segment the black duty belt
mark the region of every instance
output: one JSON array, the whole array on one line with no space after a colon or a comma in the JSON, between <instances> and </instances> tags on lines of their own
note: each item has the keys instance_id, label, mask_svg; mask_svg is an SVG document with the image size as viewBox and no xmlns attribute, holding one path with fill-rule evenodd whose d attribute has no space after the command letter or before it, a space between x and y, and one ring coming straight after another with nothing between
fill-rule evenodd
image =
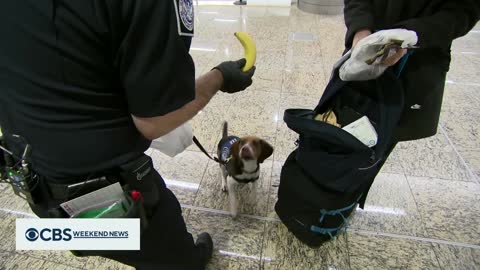
<instances>
[{"instance_id":1,"label":"black duty belt","mask_svg":"<svg viewBox=\"0 0 480 270\"><path fill-rule=\"evenodd\" d=\"M119 178L111 176L101 176L84 180L69 184L59 183L48 178L40 176L47 187L50 194L51 199L65 201L73 198L78 197L102 188L117 182L119 182Z\"/></svg>"}]
</instances>

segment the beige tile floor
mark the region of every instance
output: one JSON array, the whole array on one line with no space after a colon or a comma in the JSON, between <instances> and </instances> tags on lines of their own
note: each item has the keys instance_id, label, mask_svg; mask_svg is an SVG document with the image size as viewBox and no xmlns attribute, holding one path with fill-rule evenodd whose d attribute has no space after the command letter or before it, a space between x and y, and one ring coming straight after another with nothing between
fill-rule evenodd
<instances>
[{"instance_id":1,"label":"beige tile floor","mask_svg":"<svg viewBox=\"0 0 480 270\"><path fill-rule=\"evenodd\" d=\"M216 246L214 258L208 269L434 269L480 269L480 112L480 25L465 37L454 42L452 50L453 59L448 78L439 132L434 138L401 144L394 152L373 186L365 210L358 210L354 215L347 233L318 249L310 249L295 239L279 221L273 209L282 163L294 147L295 134L282 122L283 110L294 107L311 108L316 104L326 84L332 65L341 54L345 29L342 16L321 16L304 13L295 8L278 8L207 6L197 6L196 11L196 33L191 52L196 64L197 75L209 70L221 61L242 57L243 51L232 32L241 30L250 32L258 45L257 73L252 88L237 95L218 94L208 106L192 121L196 136L202 141L209 151L213 151L220 134L220 125L223 120L229 121L231 131L238 135L254 134L264 137L275 146L275 154L263 165L261 180L254 190L241 190L241 217L233 221L228 215L227 197L220 191L217 167L193 146L173 160L151 148L147 153L155 159L155 165L183 205L188 226L194 234L204 231L212 233ZM9 187L0 184L0 269L131 269L118 263L98 258L75 258L67 252L27 252L15 251L14 238L15 217L29 217L31 212L23 201L13 197Z\"/></svg>"}]
</instances>

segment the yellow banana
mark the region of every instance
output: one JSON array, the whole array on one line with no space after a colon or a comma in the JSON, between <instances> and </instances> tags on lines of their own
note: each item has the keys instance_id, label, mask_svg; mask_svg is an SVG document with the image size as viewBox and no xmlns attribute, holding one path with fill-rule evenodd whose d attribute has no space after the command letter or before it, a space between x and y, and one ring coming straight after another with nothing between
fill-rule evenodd
<instances>
[{"instance_id":1,"label":"yellow banana","mask_svg":"<svg viewBox=\"0 0 480 270\"><path fill-rule=\"evenodd\" d=\"M242 70L245 72L249 70L255 65L256 59L256 46L254 42L249 34L245 32L235 32L235 37L239 40L243 47L245 52L244 53L246 61L246 63Z\"/></svg>"}]
</instances>

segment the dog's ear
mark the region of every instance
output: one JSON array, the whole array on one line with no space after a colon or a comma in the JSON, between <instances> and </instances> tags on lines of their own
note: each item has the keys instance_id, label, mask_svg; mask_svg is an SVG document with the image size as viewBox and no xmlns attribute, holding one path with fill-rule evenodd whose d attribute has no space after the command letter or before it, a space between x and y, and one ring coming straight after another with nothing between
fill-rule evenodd
<instances>
[{"instance_id":1,"label":"dog's ear","mask_svg":"<svg viewBox=\"0 0 480 270\"><path fill-rule=\"evenodd\" d=\"M239 160L240 148L240 140L236 141L236 142L232 144L231 148L231 152L230 152L232 159L237 160Z\"/></svg>"},{"instance_id":2,"label":"dog's ear","mask_svg":"<svg viewBox=\"0 0 480 270\"><path fill-rule=\"evenodd\" d=\"M273 154L273 148L269 143L264 140L260 140L260 147L261 151L258 160L259 163L262 163L269 157Z\"/></svg>"}]
</instances>

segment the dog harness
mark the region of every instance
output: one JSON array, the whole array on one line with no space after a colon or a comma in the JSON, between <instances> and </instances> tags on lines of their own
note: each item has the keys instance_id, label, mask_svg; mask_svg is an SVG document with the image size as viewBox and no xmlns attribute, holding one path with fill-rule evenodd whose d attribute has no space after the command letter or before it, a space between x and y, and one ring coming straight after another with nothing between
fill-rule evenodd
<instances>
[{"instance_id":1,"label":"dog harness","mask_svg":"<svg viewBox=\"0 0 480 270\"><path fill-rule=\"evenodd\" d=\"M222 139L219 143L219 159L221 162L228 163L231 157L231 149L234 143L235 143L240 140L240 138L235 136L227 136L229 137L222 138Z\"/></svg>"}]
</instances>

